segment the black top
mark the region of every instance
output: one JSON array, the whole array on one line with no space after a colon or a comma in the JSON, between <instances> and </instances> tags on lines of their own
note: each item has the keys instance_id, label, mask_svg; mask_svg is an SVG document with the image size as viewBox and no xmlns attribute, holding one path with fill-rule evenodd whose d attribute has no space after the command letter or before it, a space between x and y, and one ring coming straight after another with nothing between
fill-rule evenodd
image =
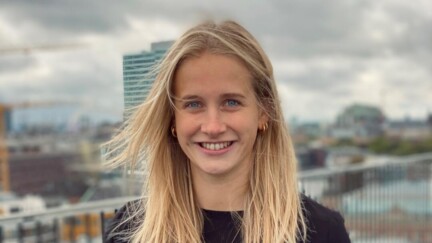
<instances>
[{"instance_id":1,"label":"black top","mask_svg":"<svg viewBox=\"0 0 432 243\"><path fill-rule=\"evenodd\" d=\"M302 200L304 208L304 213L306 218L308 229L307 235L308 239L307 243L349 243L350 239L344 225L344 221L341 215L337 212L329 209L319 204L306 196L302 196ZM231 212L223 212L219 211L203 210L204 219L203 240L207 243L242 243L241 234L238 226L239 222ZM113 230L126 216L126 208L128 204L125 204L116 214L114 218L109 225L107 230L104 235L104 242L111 243L123 243L128 242L113 234ZM117 228L114 232L124 232L133 227L133 223L128 223ZM237 212L241 218L243 212Z\"/></svg>"}]
</instances>

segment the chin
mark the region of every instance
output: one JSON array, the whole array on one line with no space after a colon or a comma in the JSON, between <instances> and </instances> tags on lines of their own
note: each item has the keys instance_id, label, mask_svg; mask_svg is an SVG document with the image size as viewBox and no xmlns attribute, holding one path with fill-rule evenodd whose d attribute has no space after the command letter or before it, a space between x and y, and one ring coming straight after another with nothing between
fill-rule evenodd
<instances>
[{"instance_id":1,"label":"chin","mask_svg":"<svg viewBox=\"0 0 432 243\"><path fill-rule=\"evenodd\" d=\"M211 167L207 168L202 168L202 171L207 174L212 175L216 175L214 176L226 174L229 170L225 168L217 167Z\"/></svg>"},{"instance_id":2,"label":"chin","mask_svg":"<svg viewBox=\"0 0 432 243\"><path fill-rule=\"evenodd\" d=\"M226 174L230 172L231 171L229 167L221 165L220 162L219 163L211 165L206 165L200 166L196 168L198 173L204 173L209 175L218 176Z\"/></svg>"}]
</instances>

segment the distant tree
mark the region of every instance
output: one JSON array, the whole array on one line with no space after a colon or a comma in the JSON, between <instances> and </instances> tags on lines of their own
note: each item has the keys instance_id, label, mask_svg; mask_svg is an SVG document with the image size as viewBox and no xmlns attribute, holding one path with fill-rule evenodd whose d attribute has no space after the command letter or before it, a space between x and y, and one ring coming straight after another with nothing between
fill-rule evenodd
<instances>
[{"instance_id":1,"label":"distant tree","mask_svg":"<svg viewBox=\"0 0 432 243\"><path fill-rule=\"evenodd\" d=\"M416 153L416 146L413 145L415 144L405 141L400 141L397 146L392 152L392 154L399 155L407 155L411 154Z\"/></svg>"},{"instance_id":2,"label":"distant tree","mask_svg":"<svg viewBox=\"0 0 432 243\"><path fill-rule=\"evenodd\" d=\"M430 139L427 139L420 144L418 145L419 151L420 152L422 153L427 152L432 152L432 137L428 138Z\"/></svg>"},{"instance_id":3,"label":"distant tree","mask_svg":"<svg viewBox=\"0 0 432 243\"><path fill-rule=\"evenodd\" d=\"M335 143L335 147L344 146L353 146L354 144L353 140L349 138L343 138L341 139L340 139Z\"/></svg>"},{"instance_id":4,"label":"distant tree","mask_svg":"<svg viewBox=\"0 0 432 243\"><path fill-rule=\"evenodd\" d=\"M371 141L372 142L368 145L368 149L374 152L375 153L388 153L395 147L395 143L387 138L385 137L379 137L375 139Z\"/></svg>"},{"instance_id":5,"label":"distant tree","mask_svg":"<svg viewBox=\"0 0 432 243\"><path fill-rule=\"evenodd\" d=\"M384 137L379 137L369 142L368 149L373 152L379 154L384 154L399 155L399 156L419 153L432 152L432 136L428 139L421 141L413 141L401 140L391 139Z\"/></svg>"}]
</instances>

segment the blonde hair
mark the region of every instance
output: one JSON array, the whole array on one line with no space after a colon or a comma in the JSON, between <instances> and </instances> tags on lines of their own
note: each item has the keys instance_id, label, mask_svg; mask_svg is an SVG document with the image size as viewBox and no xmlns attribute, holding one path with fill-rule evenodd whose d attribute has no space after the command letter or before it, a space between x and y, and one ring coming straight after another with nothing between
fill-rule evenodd
<instances>
[{"instance_id":1,"label":"blonde hair","mask_svg":"<svg viewBox=\"0 0 432 243\"><path fill-rule=\"evenodd\" d=\"M176 138L171 133L170 129L173 122L174 110L172 89L175 72L184 59L194 56L198 56L204 52L233 56L241 60L251 73L253 78L253 86L259 105L269 118L267 131L258 133L254 147L254 162L250 176L248 193L241 222L243 242L294 242L306 239L306 227L300 197L297 186L297 163L289 134L283 118L270 61L254 37L240 25L233 21L226 21L219 24L206 22L190 29L175 42L156 70L157 75L152 88L145 102L138 107L134 115L121 132L106 144L109 153L108 162L111 166L127 165L131 169L135 169L139 166L148 170L141 203L134 214L143 216L137 227L130 234L130 242L200 242L203 225L203 216L200 208L196 202L192 184L188 159L181 149Z\"/></svg>"}]
</instances>

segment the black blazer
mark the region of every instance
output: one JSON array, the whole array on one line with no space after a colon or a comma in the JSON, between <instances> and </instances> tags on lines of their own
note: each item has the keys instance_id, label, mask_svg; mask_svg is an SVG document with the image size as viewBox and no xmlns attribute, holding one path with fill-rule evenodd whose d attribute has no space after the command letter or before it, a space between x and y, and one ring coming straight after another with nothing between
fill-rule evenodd
<instances>
[{"instance_id":1,"label":"black blazer","mask_svg":"<svg viewBox=\"0 0 432 243\"><path fill-rule=\"evenodd\" d=\"M306 196L302 195L303 211L305 216L308 229L307 234L307 243L351 243L346 229L344 225L344 220L338 212L331 210L325 207ZM221 243L230 242L241 243L241 236L235 229L235 225L234 220L231 216L230 212L211 212L204 210L205 217L203 237L206 243ZM138 226L131 223L127 223L116 228L115 232L112 230L128 216L127 209L128 205L135 202L130 202L121 208L116 214L114 218L110 223L106 231L103 236L104 242L109 243L123 243L127 242L120 237L111 233L126 232L132 228ZM212 231L215 222L222 227L218 227L217 231Z\"/></svg>"}]
</instances>

